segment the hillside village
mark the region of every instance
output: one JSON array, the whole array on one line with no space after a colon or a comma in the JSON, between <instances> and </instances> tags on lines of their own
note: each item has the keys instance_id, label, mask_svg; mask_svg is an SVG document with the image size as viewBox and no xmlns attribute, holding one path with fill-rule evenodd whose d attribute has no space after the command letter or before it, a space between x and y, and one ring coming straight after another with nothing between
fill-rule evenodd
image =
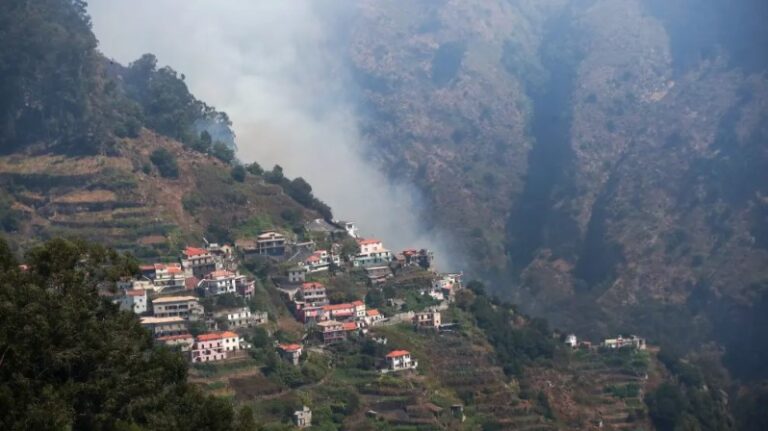
<instances>
[{"instance_id":1,"label":"hillside village","mask_svg":"<svg viewBox=\"0 0 768 431\"><path fill-rule=\"evenodd\" d=\"M255 399L268 398L284 393L246 369L263 363L289 387L300 387L313 379L317 385L323 377L307 378L308 371L318 364L327 370L332 352L345 352L344 344L351 340L376 353L368 367L383 376L417 371L420 364L439 363L437 356L403 349L405 344L388 338L403 336L396 328L410 327L414 334L423 333L425 337L450 337L462 324L453 304L465 288L461 273L437 272L434 252L424 249L389 250L381 240L362 236L354 223L318 219L307 223L302 234L269 229L252 238L241 238L231 244L204 243L180 250L178 261L146 263L140 266L141 276L117 282L117 290L107 286L101 294L111 296L121 309L135 313L157 342L183 352L192 366L192 376L214 391L247 375L234 393L256 391ZM443 414L443 408L423 400L416 404L429 412L413 412L414 406L392 408L385 404L367 411L365 419L392 423L428 424L437 421L461 424L466 418L463 402L450 402L449 414ZM645 340L636 336L620 337L601 342L601 347L609 350L630 347L639 351L646 348ZM300 428L312 426L312 406L303 402L290 415L294 425ZM569 334L561 337L563 345L575 351L596 352L597 346ZM550 429L543 417L536 416L541 429ZM420 378L415 375L408 380L414 385Z\"/></svg>"},{"instance_id":2,"label":"hillside village","mask_svg":"<svg viewBox=\"0 0 768 431\"><path fill-rule=\"evenodd\" d=\"M158 262L140 266L141 277L119 281L114 301L123 309L140 315L142 325L150 331L159 343L178 348L189 355L190 363L201 363L241 357L251 347L240 333L244 330L269 323L269 316L266 310L253 309L246 304L254 295L256 279L239 271L242 261L255 258L275 264L266 277L281 296L296 320L306 328L300 340L308 345L339 342L351 336L365 336L371 326L409 320L419 328L442 329L439 309L444 309L462 287L461 274L434 272L434 257L432 251L410 249L395 253L387 249L381 240L359 237L355 223L316 220L306 225L315 240L298 241L278 231L266 231L254 238L237 241L234 246L207 243L202 247L189 246L182 250L178 262ZM367 306L362 297L345 302L331 301L324 283L315 280L347 272L357 274L362 285L376 286L400 273L422 270L431 276L431 285L419 292L436 305L427 309L386 315L376 308ZM276 349L295 363L303 348L301 344L277 344ZM403 368L388 362L387 372ZM390 306L404 305L396 300L391 300Z\"/></svg>"}]
</instances>

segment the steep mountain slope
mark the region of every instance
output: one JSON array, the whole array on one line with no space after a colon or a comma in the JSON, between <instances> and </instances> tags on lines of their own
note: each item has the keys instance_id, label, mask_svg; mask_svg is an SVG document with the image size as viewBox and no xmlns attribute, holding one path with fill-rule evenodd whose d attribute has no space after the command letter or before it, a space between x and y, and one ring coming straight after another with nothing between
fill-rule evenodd
<instances>
[{"instance_id":1,"label":"steep mountain slope","mask_svg":"<svg viewBox=\"0 0 768 431\"><path fill-rule=\"evenodd\" d=\"M331 217L330 209L312 195L312 187L300 178L289 181L278 168L265 174L258 165L240 166L234 155L233 134L228 116L194 97L184 83L184 76L169 67L157 68L157 59L148 53L126 67L108 60L98 50L84 2L77 0L46 0L37 2L13 1L0 11L0 140L0 224L19 245L54 236L84 237L146 257L170 254L185 242L199 242L203 235L213 241L228 241L272 227L294 228L307 218Z\"/></svg>"},{"instance_id":2,"label":"steep mountain slope","mask_svg":"<svg viewBox=\"0 0 768 431\"><path fill-rule=\"evenodd\" d=\"M176 255L178 248L186 242L198 243L204 235L211 241L235 239L238 235L255 235L262 229L273 227L291 228L294 223L318 217L317 213L304 207L284 193L280 186L265 182L262 177L246 174L242 183L234 179L228 164L190 149L175 141L146 130L137 138L120 140L113 155L72 157L50 154L35 156L16 154L0 157L0 175L6 212L9 208L17 222L9 236L20 243L58 236L84 237L123 250L129 250L142 257ZM179 173L177 178L164 178L150 160L152 152L161 148L166 149L175 157Z\"/></svg>"},{"instance_id":3,"label":"steep mountain slope","mask_svg":"<svg viewBox=\"0 0 768 431\"><path fill-rule=\"evenodd\" d=\"M591 1L393 2L364 2L350 44L350 57L358 73L364 105L369 108L367 131L376 144L374 151L394 175L409 177L429 195L435 222L457 232L474 262L474 271L496 282L496 291L514 298L527 309L551 317L558 323L598 336L619 329L637 330L661 339L697 341L716 337L722 314L735 307L748 306L762 294L768 274L768 251L765 247L768 101L764 47L765 34L750 16L765 14L765 6L751 1L732 8L722 1L688 2L684 5L653 1ZM710 31L690 31L696 26L709 26ZM739 22L744 28L733 30L732 22Z\"/></svg>"}]
</instances>

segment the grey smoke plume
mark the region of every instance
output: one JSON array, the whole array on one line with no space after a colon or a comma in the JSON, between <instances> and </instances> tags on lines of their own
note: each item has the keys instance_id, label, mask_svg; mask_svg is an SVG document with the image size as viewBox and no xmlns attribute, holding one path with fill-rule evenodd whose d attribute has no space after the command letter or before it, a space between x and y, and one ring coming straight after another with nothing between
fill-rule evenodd
<instances>
[{"instance_id":1,"label":"grey smoke plume","mask_svg":"<svg viewBox=\"0 0 768 431\"><path fill-rule=\"evenodd\" d=\"M447 238L433 232L426 234L422 231L420 200L413 187L392 184L364 155L366 146L359 132L354 103L350 100L349 81L339 36L354 8L354 1L274 0L229 0L225 1L185 0L91 0L89 8L102 52L126 64L146 52L155 53L160 61L185 74L190 89L197 97L230 114L237 135L238 157L245 162L257 161L266 168L279 163L289 176L302 176L311 183L317 196L331 205L337 218L356 221L365 236L380 238L389 248L424 247L434 250L443 268L453 270Z\"/></svg>"}]
</instances>

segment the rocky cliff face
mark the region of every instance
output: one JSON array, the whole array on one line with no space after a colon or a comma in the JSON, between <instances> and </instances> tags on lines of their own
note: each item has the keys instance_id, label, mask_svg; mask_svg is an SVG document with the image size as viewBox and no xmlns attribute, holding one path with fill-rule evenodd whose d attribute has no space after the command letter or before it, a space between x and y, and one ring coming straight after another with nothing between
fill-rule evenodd
<instances>
[{"instance_id":1,"label":"rocky cliff face","mask_svg":"<svg viewBox=\"0 0 768 431\"><path fill-rule=\"evenodd\" d=\"M768 237L766 230L768 167L768 81L761 47L768 39L750 17L766 11L754 1L729 8L721 1L669 5L653 1L551 1L362 2L348 50L369 112L366 131L376 145L374 151L393 175L418 183L430 200L434 223L456 232L472 260L474 272L496 281L496 291L516 298L524 307L597 335L622 328L669 336L685 334L710 335L717 303L747 304L762 292L760 286L768 277Z\"/></svg>"}]
</instances>

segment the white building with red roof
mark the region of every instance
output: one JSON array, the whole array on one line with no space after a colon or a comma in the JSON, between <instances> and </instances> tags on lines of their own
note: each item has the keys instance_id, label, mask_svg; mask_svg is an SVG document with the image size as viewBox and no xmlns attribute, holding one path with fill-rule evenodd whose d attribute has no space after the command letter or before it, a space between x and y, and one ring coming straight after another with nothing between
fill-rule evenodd
<instances>
[{"instance_id":1,"label":"white building with red roof","mask_svg":"<svg viewBox=\"0 0 768 431\"><path fill-rule=\"evenodd\" d=\"M341 264L341 260L339 256L332 253L327 250L321 249L313 252L304 262L307 271L311 273L325 271L329 269L331 264L337 265L337 266Z\"/></svg>"},{"instance_id":2,"label":"white building with red roof","mask_svg":"<svg viewBox=\"0 0 768 431\"><path fill-rule=\"evenodd\" d=\"M358 244L360 248L360 252L353 258L353 267L362 267L387 265L393 258L392 253L384 247L382 241L375 239L358 239Z\"/></svg>"},{"instance_id":3,"label":"white building with red roof","mask_svg":"<svg viewBox=\"0 0 768 431\"><path fill-rule=\"evenodd\" d=\"M181 264L185 272L185 277L193 277L202 278L207 274L217 269L216 261L213 255L206 249L197 247L186 247L182 252Z\"/></svg>"},{"instance_id":4,"label":"white building with red roof","mask_svg":"<svg viewBox=\"0 0 768 431\"><path fill-rule=\"evenodd\" d=\"M394 350L387 354L385 358L386 363L386 367L380 371L383 373L415 369L418 367L418 361L412 358L410 352L406 350Z\"/></svg>"},{"instance_id":5,"label":"white building with red roof","mask_svg":"<svg viewBox=\"0 0 768 431\"><path fill-rule=\"evenodd\" d=\"M365 317L362 319L368 326L372 326L384 319L384 317L378 309L367 309Z\"/></svg>"},{"instance_id":6,"label":"white building with red roof","mask_svg":"<svg viewBox=\"0 0 768 431\"><path fill-rule=\"evenodd\" d=\"M303 349L300 344L278 344L278 352L283 359L295 365L299 365L300 359Z\"/></svg>"},{"instance_id":7,"label":"white building with red roof","mask_svg":"<svg viewBox=\"0 0 768 431\"><path fill-rule=\"evenodd\" d=\"M242 338L236 333L229 331L202 334L197 336L191 351L191 360L196 363L222 360L227 358L240 349L243 342Z\"/></svg>"},{"instance_id":8,"label":"white building with red roof","mask_svg":"<svg viewBox=\"0 0 768 431\"><path fill-rule=\"evenodd\" d=\"M155 263L151 265L143 265L141 268L142 272L152 283L156 292L180 290L185 290L185 273L180 263Z\"/></svg>"},{"instance_id":9,"label":"white building with red roof","mask_svg":"<svg viewBox=\"0 0 768 431\"><path fill-rule=\"evenodd\" d=\"M364 302L360 300L356 300L351 303L354 309L354 317L358 318L362 318L366 316L366 306Z\"/></svg>"}]
</instances>

